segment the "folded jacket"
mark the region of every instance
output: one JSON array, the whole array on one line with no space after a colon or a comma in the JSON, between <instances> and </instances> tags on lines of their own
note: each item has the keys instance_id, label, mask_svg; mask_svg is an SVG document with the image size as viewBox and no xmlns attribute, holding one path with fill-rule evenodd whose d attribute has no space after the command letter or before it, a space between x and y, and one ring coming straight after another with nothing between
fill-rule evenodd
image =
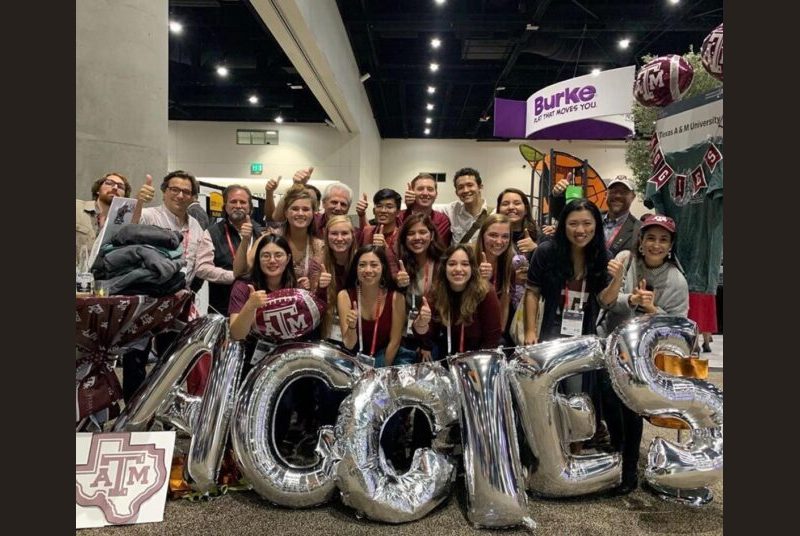
<instances>
[{"instance_id":1,"label":"folded jacket","mask_svg":"<svg viewBox=\"0 0 800 536\"><path fill-rule=\"evenodd\" d=\"M178 248L182 243L182 235L180 232L162 228L153 225L135 224L129 224L121 227L110 242L116 246L121 246L137 244L145 244L168 250L173 250Z\"/></svg>"}]
</instances>

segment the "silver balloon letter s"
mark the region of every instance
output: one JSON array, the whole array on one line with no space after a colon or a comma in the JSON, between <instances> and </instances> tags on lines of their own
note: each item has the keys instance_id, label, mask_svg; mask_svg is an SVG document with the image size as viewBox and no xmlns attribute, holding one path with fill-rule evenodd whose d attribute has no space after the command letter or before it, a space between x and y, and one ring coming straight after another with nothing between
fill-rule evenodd
<instances>
[{"instance_id":1,"label":"silver balloon letter s","mask_svg":"<svg viewBox=\"0 0 800 536\"><path fill-rule=\"evenodd\" d=\"M696 506L706 504L714 498L708 486L721 478L723 465L723 405L722 392L712 384L700 379L674 377L656 368L654 360L657 353L667 353L687 358L695 347L697 335L695 322L681 317L663 316L643 316L629 321L617 328L608 338L606 361L614 389L625 404L633 411L642 415L680 418L691 426L691 433L688 441L684 446L657 436L650 444L645 479L661 497Z\"/></svg>"},{"instance_id":2,"label":"silver balloon letter s","mask_svg":"<svg viewBox=\"0 0 800 536\"><path fill-rule=\"evenodd\" d=\"M527 480L528 488L540 495L550 497L576 496L612 488L621 481L621 460L619 454L571 455L568 450L569 443L590 438L595 430L594 410L590 398L580 395L567 399L556 392L558 382L568 376L603 368L604 355L600 339L594 335L552 341L518 349L510 366L510 377L527 441L538 462L538 466L529 468Z\"/></svg>"}]
</instances>

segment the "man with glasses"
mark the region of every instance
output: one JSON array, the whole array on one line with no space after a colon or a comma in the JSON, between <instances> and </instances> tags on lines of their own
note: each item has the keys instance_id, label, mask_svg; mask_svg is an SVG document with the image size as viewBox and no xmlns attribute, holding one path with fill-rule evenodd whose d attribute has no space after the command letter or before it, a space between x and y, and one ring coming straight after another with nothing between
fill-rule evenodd
<instances>
[{"instance_id":1,"label":"man with glasses","mask_svg":"<svg viewBox=\"0 0 800 536\"><path fill-rule=\"evenodd\" d=\"M119 173L113 171L96 180L91 187L92 201L76 200L76 259L80 254L81 250L85 245L87 252L91 252L93 244L104 224L114 197L128 197L131 191L131 187L126 177Z\"/></svg>"}]
</instances>

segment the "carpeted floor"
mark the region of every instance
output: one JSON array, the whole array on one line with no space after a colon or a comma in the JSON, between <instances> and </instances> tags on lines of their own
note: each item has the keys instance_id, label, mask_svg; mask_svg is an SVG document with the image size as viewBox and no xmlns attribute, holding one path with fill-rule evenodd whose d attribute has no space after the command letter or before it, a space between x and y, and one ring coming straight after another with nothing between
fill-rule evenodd
<instances>
[{"instance_id":1,"label":"carpeted floor","mask_svg":"<svg viewBox=\"0 0 800 536\"><path fill-rule=\"evenodd\" d=\"M160 535L164 534L217 535L229 534L238 536L272 534L283 536L325 534L414 536L455 535L480 532L468 524L465 516L466 501L463 481L457 481L449 500L428 516L418 521L402 525L388 525L357 518L353 511L336 500L328 505L306 510L291 510L274 506L263 501L253 492L233 492L208 502L190 502L186 500L171 500L166 503L165 522L81 530L86 536ZM692 508L661 500L641 487L629 495L620 497L587 497L565 500L544 500L529 498L529 512L538 525L536 535L663 535L696 534L721 535L723 531L723 485L721 481L712 487L715 497L713 503L701 508ZM673 439L677 436L674 430L656 428L646 423L643 436L641 463L646 460L646 448L652 438L657 434ZM722 372L712 371L708 379L722 389ZM528 534L523 529L502 530L502 534Z\"/></svg>"}]
</instances>

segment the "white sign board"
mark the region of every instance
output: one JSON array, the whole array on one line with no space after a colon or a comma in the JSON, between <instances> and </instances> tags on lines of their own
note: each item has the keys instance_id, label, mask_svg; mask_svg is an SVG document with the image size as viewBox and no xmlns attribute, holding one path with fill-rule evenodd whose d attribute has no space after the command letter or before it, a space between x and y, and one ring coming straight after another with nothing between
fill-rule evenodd
<instances>
[{"instance_id":1,"label":"white sign board","mask_svg":"<svg viewBox=\"0 0 800 536\"><path fill-rule=\"evenodd\" d=\"M163 521L164 512L176 432L76 433L76 528L81 528Z\"/></svg>"}]
</instances>

